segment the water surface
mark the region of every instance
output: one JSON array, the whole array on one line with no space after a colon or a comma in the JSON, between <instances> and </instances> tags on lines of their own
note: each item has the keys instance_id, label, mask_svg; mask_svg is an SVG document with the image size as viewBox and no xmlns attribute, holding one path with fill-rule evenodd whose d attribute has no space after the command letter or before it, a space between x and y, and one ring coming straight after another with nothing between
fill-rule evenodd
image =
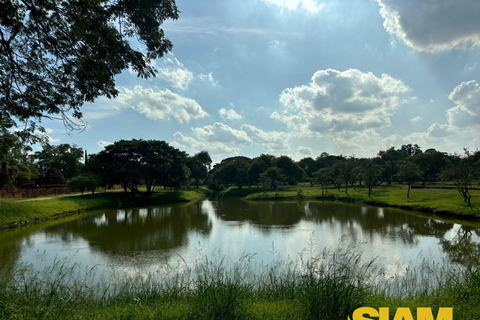
<instances>
[{"instance_id":1,"label":"water surface","mask_svg":"<svg viewBox=\"0 0 480 320\"><path fill-rule=\"evenodd\" d=\"M326 248L335 248L342 245L351 245L362 254L365 261L375 259L386 270L387 276L395 276L413 267L423 260L440 263L452 261L460 266L478 265L480 260L480 228L470 222L463 225L439 220L427 216L392 208L383 208L332 202L248 202L233 198L201 200L191 204L176 204L163 206L100 210L70 221L58 221L53 225L32 227L16 232L5 232L0 235L0 272L8 273L12 268L27 264L40 271L59 262L77 266L84 271L94 268L97 273L112 280L118 277L182 270L206 259L224 259L222 263L230 263L247 256L252 263L260 265L286 259L296 259L301 255L310 255L322 252Z\"/></svg>"}]
</instances>

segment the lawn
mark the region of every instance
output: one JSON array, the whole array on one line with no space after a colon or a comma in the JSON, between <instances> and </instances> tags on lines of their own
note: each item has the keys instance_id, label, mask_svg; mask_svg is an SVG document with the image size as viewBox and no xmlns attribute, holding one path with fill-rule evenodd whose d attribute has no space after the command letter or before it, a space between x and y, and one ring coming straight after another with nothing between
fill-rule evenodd
<instances>
[{"instance_id":1,"label":"lawn","mask_svg":"<svg viewBox=\"0 0 480 320\"><path fill-rule=\"evenodd\" d=\"M0 199L0 228L11 227L15 225L19 226L57 217L100 208L106 208L143 205L150 205L180 202L186 202L201 198L210 191L204 187L199 189L190 189L177 192L161 189L155 192L150 196L143 192L135 194L119 192L99 193L93 195L89 194L48 199L47 200L23 201L28 199Z\"/></svg>"},{"instance_id":2,"label":"lawn","mask_svg":"<svg viewBox=\"0 0 480 320\"><path fill-rule=\"evenodd\" d=\"M391 186L382 185L374 188L370 197L368 197L368 189L364 186L349 187L346 195L344 187L339 190L330 185L327 191L322 194L321 186L310 186L306 185L288 186L283 187L276 192L270 190L251 193L243 198L247 200L271 200L294 199L306 200L311 199L331 199L349 202L358 202L375 205L384 206L390 206L416 210L438 214L453 215L459 215L465 217L469 217L480 218L480 190L471 190L472 198L472 205L468 206L458 192L454 189L440 189L434 188L412 189L410 193L410 198L407 198L407 185L399 184L394 184ZM229 195L228 191L225 195Z\"/></svg>"}]
</instances>

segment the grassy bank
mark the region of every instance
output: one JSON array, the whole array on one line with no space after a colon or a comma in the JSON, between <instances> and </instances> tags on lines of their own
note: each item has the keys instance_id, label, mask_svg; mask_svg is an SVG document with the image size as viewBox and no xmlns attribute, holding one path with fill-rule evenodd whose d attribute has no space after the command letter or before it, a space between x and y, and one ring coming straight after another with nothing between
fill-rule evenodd
<instances>
[{"instance_id":1,"label":"grassy bank","mask_svg":"<svg viewBox=\"0 0 480 320\"><path fill-rule=\"evenodd\" d=\"M471 190L472 198L472 205L468 206L463 199L455 189L412 189L410 193L410 199L407 198L407 185L395 184L391 186L382 185L374 188L370 198L368 195L368 189L363 186L356 186L355 189L350 187L347 195L344 188L339 190L329 187L327 192L322 195L321 187L317 186L287 186L278 191L257 191L246 196L245 200L276 200L291 199L304 200L329 199L350 202L357 202L374 205L397 207L444 215L456 215L473 218L480 218L480 190ZM228 191L225 195L229 195Z\"/></svg>"},{"instance_id":2,"label":"grassy bank","mask_svg":"<svg viewBox=\"0 0 480 320\"><path fill-rule=\"evenodd\" d=\"M22 201L27 199L0 199L0 228L18 227L37 222L94 209L133 206L158 205L169 203L182 202L186 202L198 199L204 196L210 190L203 188L198 189L192 189L175 192L164 190L159 190L150 195L143 192L137 194L118 192L98 193L94 195L88 194L81 196L72 196L33 201Z\"/></svg>"},{"instance_id":3,"label":"grassy bank","mask_svg":"<svg viewBox=\"0 0 480 320\"><path fill-rule=\"evenodd\" d=\"M337 252L298 261L280 261L271 266L251 266L247 260L237 262L234 267L228 268L220 262L205 261L196 265L184 273L175 275L168 282L160 283L153 277L141 277L129 279L117 279L113 284L92 284L87 280L78 277L78 269L64 269L62 265L54 266L41 273L33 272L27 268L14 270L13 275L7 279L0 279L0 319L171 319L321 319L332 320L345 319L358 307L389 308L392 320L397 307L410 307L413 313L417 307L431 307L435 315L439 307L453 307L455 320L477 320L480 313L480 274L474 271L455 271L438 265L433 268L428 264L420 270L413 270L402 279L386 279L372 263L362 263L359 255L349 251Z\"/></svg>"}]
</instances>

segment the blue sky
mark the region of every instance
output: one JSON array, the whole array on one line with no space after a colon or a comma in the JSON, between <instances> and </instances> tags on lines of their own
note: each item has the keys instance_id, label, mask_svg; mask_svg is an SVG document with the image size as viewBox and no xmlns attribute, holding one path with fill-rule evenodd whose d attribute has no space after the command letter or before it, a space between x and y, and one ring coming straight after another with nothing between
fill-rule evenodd
<instances>
[{"instance_id":1,"label":"blue sky","mask_svg":"<svg viewBox=\"0 0 480 320\"><path fill-rule=\"evenodd\" d=\"M89 125L84 132L67 135L61 123L44 122L52 143L74 143L92 153L102 150L105 145L121 139L161 139L192 155L206 149L216 162L233 155L257 156L262 153L290 156L297 160L310 156L314 158L324 152L370 158L381 150L410 143L451 153L461 153L464 148L477 149L480 144L480 77L480 3L476 0L229 0L176 0L181 13L179 21L166 21L163 26L166 35L174 44L173 52L154 62L159 73L156 78L144 80L127 70L117 77L116 82L121 94L115 99L101 98L83 108L84 119ZM132 45L142 49L142 45L132 41Z\"/></svg>"}]
</instances>

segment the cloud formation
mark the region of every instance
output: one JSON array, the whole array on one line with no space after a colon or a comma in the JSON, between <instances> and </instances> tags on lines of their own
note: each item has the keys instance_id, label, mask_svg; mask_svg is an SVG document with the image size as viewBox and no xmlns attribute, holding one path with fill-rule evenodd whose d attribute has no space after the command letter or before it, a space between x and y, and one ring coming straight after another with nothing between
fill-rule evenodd
<instances>
[{"instance_id":1,"label":"cloud formation","mask_svg":"<svg viewBox=\"0 0 480 320\"><path fill-rule=\"evenodd\" d=\"M380 13L384 19L384 26L387 31L397 37L404 43L410 47L418 51L429 52L449 49L462 44L471 43L477 46L480 42L480 2L477 0L440 0L425 1L413 0L376 0L380 6Z\"/></svg>"},{"instance_id":2,"label":"cloud formation","mask_svg":"<svg viewBox=\"0 0 480 320\"><path fill-rule=\"evenodd\" d=\"M332 133L344 131L362 131L367 129L382 128L390 125L390 116L392 112L401 102L401 95L410 89L400 81L384 73L380 78L371 73L365 73L355 69L350 69L343 72L331 69L317 71L313 76L310 84L286 89L280 94L280 102L285 106L283 114L275 112L270 117L283 122L298 134L305 135Z\"/></svg>"},{"instance_id":3,"label":"cloud formation","mask_svg":"<svg viewBox=\"0 0 480 320\"><path fill-rule=\"evenodd\" d=\"M165 59L163 63L163 67L158 69L158 76L170 82L171 86L177 89L184 90L188 89L188 86L194 77L192 72L187 69L177 58L172 55L168 55Z\"/></svg>"},{"instance_id":4,"label":"cloud formation","mask_svg":"<svg viewBox=\"0 0 480 320\"><path fill-rule=\"evenodd\" d=\"M449 95L449 99L457 105L447 111L447 116L449 124L457 129L461 128L468 129L473 126L477 127L480 126L480 87L476 80L465 82L463 82L455 88Z\"/></svg>"},{"instance_id":5,"label":"cloud formation","mask_svg":"<svg viewBox=\"0 0 480 320\"><path fill-rule=\"evenodd\" d=\"M249 124L245 124L240 127L248 136L253 142L262 145L263 149L268 152L272 152L277 153L284 151L289 151L290 147L288 142L290 138L290 135L284 132L272 131L265 131L254 126Z\"/></svg>"},{"instance_id":6,"label":"cloud formation","mask_svg":"<svg viewBox=\"0 0 480 320\"><path fill-rule=\"evenodd\" d=\"M285 8L289 10L296 10L301 9L309 12L314 13L318 12L323 6L323 5L320 1L314 0L262 0L265 2L270 5L274 5L279 7L281 8Z\"/></svg>"},{"instance_id":7,"label":"cloud formation","mask_svg":"<svg viewBox=\"0 0 480 320\"><path fill-rule=\"evenodd\" d=\"M240 154L241 148L245 147L260 146L262 150L276 154L290 150L289 141L291 135L284 132L272 131L265 131L249 124L243 124L239 130L217 121L215 124L202 127L191 128L195 137L188 137L179 132L175 133L175 145L186 149L192 152L196 152L207 149L213 155L221 154L231 156Z\"/></svg>"},{"instance_id":8,"label":"cloud formation","mask_svg":"<svg viewBox=\"0 0 480 320\"><path fill-rule=\"evenodd\" d=\"M121 108L129 107L143 114L148 118L153 120L166 119L172 117L180 123L188 122L193 119L203 118L208 115L195 100L181 96L167 89L156 91L137 85L132 89L122 88L115 101Z\"/></svg>"},{"instance_id":9,"label":"cloud formation","mask_svg":"<svg viewBox=\"0 0 480 320\"><path fill-rule=\"evenodd\" d=\"M226 110L225 108L221 108L219 111L219 113L220 117L225 118L231 120L237 120L242 119L242 116L232 109Z\"/></svg>"}]
</instances>

